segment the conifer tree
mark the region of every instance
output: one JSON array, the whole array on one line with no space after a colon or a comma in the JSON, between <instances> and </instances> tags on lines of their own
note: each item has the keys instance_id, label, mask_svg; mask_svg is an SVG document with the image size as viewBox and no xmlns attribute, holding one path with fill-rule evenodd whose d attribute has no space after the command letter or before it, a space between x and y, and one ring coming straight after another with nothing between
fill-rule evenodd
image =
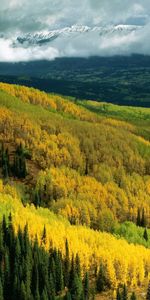
<instances>
[{"instance_id":1,"label":"conifer tree","mask_svg":"<svg viewBox=\"0 0 150 300\"><path fill-rule=\"evenodd\" d=\"M27 298L25 286L23 280L21 283L20 291L20 295L19 299L22 300L27 300Z\"/></svg>"},{"instance_id":2,"label":"conifer tree","mask_svg":"<svg viewBox=\"0 0 150 300\"><path fill-rule=\"evenodd\" d=\"M56 292L56 266L55 261L53 255L51 255L49 259L49 278L51 279L52 277L52 284L54 285L54 289Z\"/></svg>"},{"instance_id":3,"label":"conifer tree","mask_svg":"<svg viewBox=\"0 0 150 300\"><path fill-rule=\"evenodd\" d=\"M75 269L74 256L72 256L71 265L69 277L69 290L71 288L72 284L75 274Z\"/></svg>"},{"instance_id":4,"label":"conifer tree","mask_svg":"<svg viewBox=\"0 0 150 300\"><path fill-rule=\"evenodd\" d=\"M64 300L72 300L71 295L69 291L68 290L65 296Z\"/></svg>"},{"instance_id":5,"label":"conifer tree","mask_svg":"<svg viewBox=\"0 0 150 300\"><path fill-rule=\"evenodd\" d=\"M0 300L4 300L3 289L2 282L0 278Z\"/></svg>"},{"instance_id":6,"label":"conifer tree","mask_svg":"<svg viewBox=\"0 0 150 300\"><path fill-rule=\"evenodd\" d=\"M50 274L49 281L49 288L50 300L54 299L55 297L55 284L52 274Z\"/></svg>"},{"instance_id":7,"label":"conifer tree","mask_svg":"<svg viewBox=\"0 0 150 300\"><path fill-rule=\"evenodd\" d=\"M146 227L144 231L143 238L146 240L144 241L148 241L148 233Z\"/></svg>"},{"instance_id":8,"label":"conifer tree","mask_svg":"<svg viewBox=\"0 0 150 300\"><path fill-rule=\"evenodd\" d=\"M71 290L70 288L71 296L72 300L82 300L83 298L83 289L82 285L81 278L80 279L77 273L75 273L72 283Z\"/></svg>"},{"instance_id":9,"label":"conifer tree","mask_svg":"<svg viewBox=\"0 0 150 300\"><path fill-rule=\"evenodd\" d=\"M118 287L117 291L116 300L121 300L122 299L121 296L120 289Z\"/></svg>"},{"instance_id":10,"label":"conifer tree","mask_svg":"<svg viewBox=\"0 0 150 300\"><path fill-rule=\"evenodd\" d=\"M146 222L145 211L143 207L142 212L141 223L141 227L146 227Z\"/></svg>"},{"instance_id":11,"label":"conifer tree","mask_svg":"<svg viewBox=\"0 0 150 300\"><path fill-rule=\"evenodd\" d=\"M14 164L12 169L15 176L19 178L25 178L27 175L27 173L26 160L22 144L21 144L17 147L16 152L14 159Z\"/></svg>"},{"instance_id":12,"label":"conifer tree","mask_svg":"<svg viewBox=\"0 0 150 300\"><path fill-rule=\"evenodd\" d=\"M41 204L41 200L40 196L39 191L35 191L34 195L34 199L33 202L36 207L39 207Z\"/></svg>"},{"instance_id":13,"label":"conifer tree","mask_svg":"<svg viewBox=\"0 0 150 300\"><path fill-rule=\"evenodd\" d=\"M122 300L127 300L128 298L128 293L126 285L124 283L122 294Z\"/></svg>"},{"instance_id":14,"label":"conifer tree","mask_svg":"<svg viewBox=\"0 0 150 300\"><path fill-rule=\"evenodd\" d=\"M35 292L35 294L34 299L37 300L41 300L40 297L38 286L37 285Z\"/></svg>"},{"instance_id":15,"label":"conifer tree","mask_svg":"<svg viewBox=\"0 0 150 300\"><path fill-rule=\"evenodd\" d=\"M46 289L43 289L42 296L41 295L41 300L49 300L48 296L47 291Z\"/></svg>"},{"instance_id":16,"label":"conifer tree","mask_svg":"<svg viewBox=\"0 0 150 300\"><path fill-rule=\"evenodd\" d=\"M63 290L64 286L63 270L62 263L59 251L56 256L56 262L55 260L56 268L56 291L59 292Z\"/></svg>"},{"instance_id":17,"label":"conifer tree","mask_svg":"<svg viewBox=\"0 0 150 300\"><path fill-rule=\"evenodd\" d=\"M47 234L46 233L46 228L44 224L44 226L41 240L42 244L46 245Z\"/></svg>"},{"instance_id":18,"label":"conifer tree","mask_svg":"<svg viewBox=\"0 0 150 300\"><path fill-rule=\"evenodd\" d=\"M96 288L98 292L101 292L105 290L107 285L107 281L106 274L104 267L102 263L100 263L100 266L97 278L96 284Z\"/></svg>"},{"instance_id":19,"label":"conifer tree","mask_svg":"<svg viewBox=\"0 0 150 300\"><path fill-rule=\"evenodd\" d=\"M65 252L64 267L64 283L67 288L69 284L69 280L70 264L69 249L68 241L66 238L65 247Z\"/></svg>"},{"instance_id":20,"label":"conifer tree","mask_svg":"<svg viewBox=\"0 0 150 300\"><path fill-rule=\"evenodd\" d=\"M80 258L77 252L75 260L75 270L79 277L81 277L81 271L80 262Z\"/></svg>"},{"instance_id":21,"label":"conifer tree","mask_svg":"<svg viewBox=\"0 0 150 300\"><path fill-rule=\"evenodd\" d=\"M136 224L137 226L141 226L141 215L140 208L138 208L137 216L137 220Z\"/></svg>"},{"instance_id":22,"label":"conifer tree","mask_svg":"<svg viewBox=\"0 0 150 300\"><path fill-rule=\"evenodd\" d=\"M84 299L87 300L89 299L89 277L88 272L86 272L83 283L84 295Z\"/></svg>"},{"instance_id":23,"label":"conifer tree","mask_svg":"<svg viewBox=\"0 0 150 300\"><path fill-rule=\"evenodd\" d=\"M5 179L7 179L9 177L10 173L10 167L9 156L8 147L5 151L4 146L4 144L2 144L1 149L1 162L0 164L2 168L2 174Z\"/></svg>"}]
</instances>

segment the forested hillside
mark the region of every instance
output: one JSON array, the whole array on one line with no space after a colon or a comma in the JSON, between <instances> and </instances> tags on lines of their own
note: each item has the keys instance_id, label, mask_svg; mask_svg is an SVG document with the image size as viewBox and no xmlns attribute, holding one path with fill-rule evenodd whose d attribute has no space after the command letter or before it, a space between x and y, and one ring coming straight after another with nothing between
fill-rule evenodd
<instances>
[{"instance_id":1,"label":"forested hillside","mask_svg":"<svg viewBox=\"0 0 150 300\"><path fill-rule=\"evenodd\" d=\"M14 233L16 236L19 228L23 231L27 223L31 245L37 238L41 251L57 251L61 252L61 264L64 264L66 249L66 239L69 246L69 273L70 275L72 258L79 257L81 272L75 280L80 292L76 295L65 281L66 272L62 274L62 285L59 290L55 289L53 297L77 300L88 299L94 299L94 293L98 294L104 292L98 299L106 295L106 299L128 299L123 297L127 288L129 297L132 291L136 292L139 297L147 290L150 268L150 232L148 228L150 223L150 109L120 107L109 104L86 101L81 102L53 94L47 94L34 89L0 83L0 174L1 178L0 193L0 215L2 220L4 214L7 220L11 212ZM40 298L36 298L32 295L33 299L54 299L42 287L38 292ZM19 289L27 288L23 277ZM1 278L0 289L5 291L3 278ZM87 295L84 288L85 280L89 286ZM40 242L44 231L45 237L44 243ZM12 246L5 243L9 253ZM28 292L28 298L23 297L18 299L31 299Z\"/></svg>"}]
</instances>

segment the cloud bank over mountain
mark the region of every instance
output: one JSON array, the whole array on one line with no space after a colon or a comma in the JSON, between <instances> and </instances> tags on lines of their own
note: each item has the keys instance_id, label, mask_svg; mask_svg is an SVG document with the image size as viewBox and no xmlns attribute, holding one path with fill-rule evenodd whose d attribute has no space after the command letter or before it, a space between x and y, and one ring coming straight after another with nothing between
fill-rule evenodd
<instances>
[{"instance_id":1,"label":"cloud bank over mountain","mask_svg":"<svg viewBox=\"0 0 150 300\"><path fill-rule=\"evenodd\" d=\"M43 59L53 59L57 57L72 56L76 56L87 57L93 55L129 55L133 53L144 54L150 54L150 44L149 40L150 26L149 16L150 16L150 0L127 0L123 1L115 0L85 0L81 1L61 0L6 0L1 4L0 13L0 61L25 61ZM36 42L37 33L39 33L44 36L54 32L58 32L58 36L46 42L45 41L40 43ZM142 25L140 29L130 30L126 30L126 26L121 30L112 30L119 24L131 24ZM35 39L35 43L16 43L18 37L26 37L28 33ZM68 32L59 34L64 28L68 28ZM77 30L70 30L75 23ZM86 25L89 30L83 30Z\"/></svg>"}]
</instances>

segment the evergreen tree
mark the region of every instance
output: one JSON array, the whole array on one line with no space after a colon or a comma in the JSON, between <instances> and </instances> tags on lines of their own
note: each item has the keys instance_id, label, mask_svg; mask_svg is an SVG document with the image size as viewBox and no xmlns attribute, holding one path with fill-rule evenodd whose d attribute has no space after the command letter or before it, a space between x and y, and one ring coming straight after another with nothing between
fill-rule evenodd
<instances>
[{"instance_id":1,"label":"evergreen tree","mask_svg":"<svg viewBox=\"0 0 150 300\"><path fill-rule=\"evenodd\" d=\"M56 268L56 291L59 292L63 290L64 286L63 270L61 257L59 251L56 256L56 262L55 260Z\"/></svg>"},{"instance_id":2,"label":"evergreen tree","mask_svg":"<svg viewBox=\"0 0 150 300\"><path fill-rule=\"evenodd\" d=\"M25 178L27 175L26 159L25 157L24 150L22 145L19 145L16 150L15 156L14 159L14 164L12 169L13 171L13 173L16 177L21 178Z\"/></svg>"},{"instance_id":3,"label":"evergreen tree","mask_svg":"<svg viewBox=\"0 0 150 300\"><path fill-rule=\"evenodd\" d=\"M69 249L68 241L66 238L65 247L65 252L64 267L64 283L67 288L69 284L69 280L70 264Z\"/></svg>"},{"instance_id":4,"label":"evergreen tree","mask_svg":"<svg viewBox=\"0 0 150 300\"><path fill-rule=\"evenodd\" d=\"M147 242L148 240L148 233L146 227L144 231L143 237Z\"/></svg>"},{"instance_id":5,"label":"evergreen tree","mask_svg":"<svg viewBox=\"0 0 150 300\"><path fill-rule=\"evenodd\" d=\"M9 256L9 252L7 252L9 251L5 252L4 257L4 267L5 265L4 272L4 285L3 283L4 289L4 298L6 299L10 299L11 297L11 291L10 276L10 265Z\"/></svg>"},{"instance_id":6,"label":"evergreen tree","mask_svg":"<svg viewBox=\"0 0 150 300\"><path fill-rule=\"evenodd\" d=\"M116 300L121 300L122 299L121 296L120 289L118 287L117 291Z\"/></svg>"},{"instance_id":7,"label":"evergreen tree","mask_svg":"<svg viewBox=\"0 0 150 300\"><path fill-rule=\"evenodd\" d=\"M33 202L36 207L39 207L41 204L41 200L40 196L39 191L35 191L34 195L34 199Z\"/></svg>"},{"instance_id":8,"label":"evergreen tree","mask_svg":"<svg viewBox=\"0 0 150 300\"><path fill-rule=\"evenodd\" d=\"M46 233L46 228L44 224L44 226L41 240L42 244L46 245L47 234Z\"/></svg>"},{"instance_id":9,"label":"evergreen tree","mask_svg":"<svg viewBox=\"0 0 150 300\"><path fill-rule=\"evenodd\" d=\"M40 300L40 296L38 287L37 285L35 292L34 300Z\"/></svg>"},{"instance_id":10,"label":"evergreen tree","mask_svg":"<svg viewBox=\"0 0 150 300\"><path fill-rule=\"evenodd\" d=\"M56 292L56 266L55 261L53 255L50 255L49 260L49 279L50 277L49 281L52 277L52 285L54 285L54 289ZM51 286L51 283L50 284Z\"/></svg>"},{"instance_id":11,"label":"evergreen tree","mask_svg":"<svg viewBox=\"0 0 150 300\"><path fill-rule=\"evenodd\" d=\"M138 208L137 216L137 220L136 224L137 226L141 226L141 215L140 208Z\"/></svg>"},{"instance_id":12,"label":"evergreen tree","mask_svg":"<svg viewBox=\"0 0 150 300\"><path fill-rule=\"evenodd\" d=\"M101 292L105 290L107 286L107 282L106 273L103 265L101 262L97 278L96 284L96 288L98 292Z\"/></svg>"},{"instance_id":13,"label":"evergreen tree","mask_svg":"<svg viewBox=\"0 0 150 300\"><path fill-rule=\"evenodd\" d=\"M42 296L41 295L41 300L49 300L48 296L47 291L46 289L43 289Z\"/></svg>"},{"instance_id":14,"label":"evergreen tree","mask_svg":"<svg viewBox=\"0 0 150 300\"><path fill-rule=\"evenodd\" d=\"M147 291L146 300L150 300L150 280L149 282Z\"/></svg>"},{"instance_id":15,"label":"evergreen tree","mask_svg":"<svg viewBox=\"0 0 150 300\"><path fill-rule=\"evenodd\" d=\"M72 300L82 300L83 298L83 289L82 285L81 278L80 279L77 273L75 273L72 283L71 290L70 288L71 296Z\"/></svg>"},{"instance_id":16,"label":"evergreen tree","mask_svg":"<svg viewBox=\"0 0 150 300\"><path fill-rule=\"evenodd\" d=\"M83 283L84 295L84 299L87 300L89 299L89 277L88 272L86 272Z\"/></svg>"},{"instance_id":17,"label":"evergreen tree","mask_svg":"<svg viewBox=\"0 0 150 300\"><path fill-rule=\"evenodd\" d=\"M21 283L20 291L20 295L19 300L27 300L26 291L25 286L23 280Z\"/></svg>"},{"instance_id":18,"label":"evergreen tree","mask_svg":"<svg viewBox=\"0 0 150 300\"><path fill-rule=\"evenodd\" d=\"M81 276L81 271L80 262L80 258L77 252L75 260L75 270L77 273L80 278Z\"/></svg>"},{"instance_id":19,"label":"evergreen tree","mask_svg":"<svg viewBox=\"0 0 150 300\"><path fill-rule=\"evenodd\" d=\"M65 300L72 300L70 292L68 291L65 296L64 299Z\"/></svg>"},{"instance_id":20,"label":"evergreen tree","mask_svg":"<svg viewBox=\"0 0 150 300\"><path fill-rule=\"evenodd\" d=\"M2 144L1 151L1 162L0 164L2 168L2 174L5 179L7 179L9 177L10 173L10 167L9 156L8 147L5 151L4 146L4 144Z\"/></svg>"},{"instance_id":21,"label":"evergreen tree","mask_svg":"<svg viewBox=\"0 0 150 300\"><path fill-rule=\"evenodd\" d=\"M8 170L8 166L6 160L5 160L2 167L2 173L4 178L7 179L9 175Z\"/></svg>"},{"instance_id":22,"label":"evergreen tree","mask_svg":"<svg viewBox=\"0 0 150 300\"><path fill-rule=\"evenodd\" d=\"M52 274L50 274L49 281L49 288L50 300L55 298L55 284Z\"/></svg>"},{"instance_id":23,"label":"evergreen tree","mask_svg":"<svg viewBox=\"0 0 150 300\"><path fill-rule=\"evenodd\" d=\"M0 165L2 168L4 161L4 154L5 156L4 148L4 144L2 141L1 148L1 156Z\"/></svg>"},{"instance_id":24,"label":"evergreen tree","mask_svg":"<svg viewBox=\"0 0 150 300\"><path fill-rule=\"evenodd\" d=\"M126 285L124 283L122 294L122 300L127 300L128 298L128 293Z\"/></svg>"},{"instance_id":25,"label":"evergreen tree","mask_svg":"<svg viewBox=\"0 0 150 300\"><path fill-rule=\"evenodd\" d=\"M146 222L145 211L143 207L142 212L141 223L141 227L146 227Z\"/></svg>"},{"instance_id":26,"label":"evergreen tree","mask_svg":"<svg viewBox=\"0 0 150 300\"><path fill-rule=\"evenodd\" d=\"M3 288L1 278L0 280L0 300L4 300L3 292Z\"/></svg>"},{"instance_id":27,"label":"evergreen tree","mask_svg":"<svg viewBox=\"0 0 150 300\"><path fill-rule=\"evenodd\" d=\"M72 284L75 274L75 269L74 256L72 256L71 265L69 279L69 288L71 288Z\"/></svg>"}]
</instances>

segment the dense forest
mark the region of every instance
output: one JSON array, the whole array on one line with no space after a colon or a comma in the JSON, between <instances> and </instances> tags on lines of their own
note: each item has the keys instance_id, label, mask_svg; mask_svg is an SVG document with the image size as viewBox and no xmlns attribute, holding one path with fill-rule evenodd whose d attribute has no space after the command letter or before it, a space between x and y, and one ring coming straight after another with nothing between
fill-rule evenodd
<instances>
[{"instance_id":1,"label":"dense forest","mask_svg":"<svg viewBox=\"0 0 150 300\"><path fill-rule=\"evenodd\" d=\"M74 57L57 58L54 60L49 61L45 60L28 62L10 63L0 62L0 81L10 83L18 84L38 88L47 92L51 92L74 97L78 99L87 99L107 102L122 105L130 105L135 106L150 107L150 90L149 85L150 75L150 56L142 55L133 55L129 56L98 57L80 58Z\"/></svg>"},{"instance_id":2,"label":"dense forest","mask_svg":"<svg viewBox=\"0 0 150 300\"><path fill-rule=\"evenodd\" d=\"M1 237L0 250L1 254L0 293L3 299L60 299L84 300L89 299L125 299L150 299L150 288L149 284L150 272L150 161L150 110L143 108L121 107L110 104L87 101L81 101L53 94L47 94L31 88L0 83L0 203ZM4 277L6 265L4 253L7 253L8 271L9 283L13 292L18 294L7 295L8 286ZM18 272L12 279L11 272ZM19 278L19 282L15 281L15 277ZM20 268L16 265L20 261ZM7 228L4 228L5 219Z\"/></svg>"}]
</instances>

